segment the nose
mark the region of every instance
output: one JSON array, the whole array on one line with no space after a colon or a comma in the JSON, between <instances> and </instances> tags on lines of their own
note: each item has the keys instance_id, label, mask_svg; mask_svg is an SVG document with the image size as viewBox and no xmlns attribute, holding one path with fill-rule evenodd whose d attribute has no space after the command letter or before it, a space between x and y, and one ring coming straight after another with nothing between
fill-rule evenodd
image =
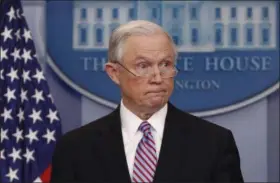
<instances>
[{"instance_id":1,"label":"nose","mask_svg":"<svg viewBox=\"0 0 280 183\"><path fill-rule=\"evenodd\" d=\"M161 83L163 80L161 76L160 71L158 67L155 67L153 76L152 77L152 81L156 83Z\"/></svg>"}]
</instances>

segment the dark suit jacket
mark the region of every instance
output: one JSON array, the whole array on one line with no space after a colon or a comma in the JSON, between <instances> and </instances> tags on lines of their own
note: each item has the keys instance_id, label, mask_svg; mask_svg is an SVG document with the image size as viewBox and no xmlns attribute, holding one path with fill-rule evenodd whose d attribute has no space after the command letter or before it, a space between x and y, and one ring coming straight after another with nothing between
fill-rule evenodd
<instances>
[{"instance_id":1,"label":"dark suit jacket","mask_svg":"<svg viewBox=\"0 0 280 183\"><path fill-rule=\"evenodd\" d=\"M240 160L238 151L231 131L179 110L169 103L162 143L161 150L155 175L154 182L244 182L240 168ZM74 130L64 135L58 142L53 156L51 182L122 182L130 182L130 176L128 170L122 137L119 107L110 114L84 126Z\"/></svg>"}]
</instances>

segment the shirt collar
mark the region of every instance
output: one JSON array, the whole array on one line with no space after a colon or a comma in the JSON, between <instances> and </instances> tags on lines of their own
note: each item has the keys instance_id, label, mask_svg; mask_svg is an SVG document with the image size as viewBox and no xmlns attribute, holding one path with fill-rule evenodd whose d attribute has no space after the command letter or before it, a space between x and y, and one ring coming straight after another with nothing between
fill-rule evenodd
<instances>
[{"instance_id":1,"label":"shirt collar","mask_svg":"<svg viewBox=\"0 0 280 183\"><path fill-rule=\"evenodd\" d=\"M133 137L136 133L140 125L143 121L137 116L133 113L124 105L122 99L121 101L120 110L120 114L122 126L123 130L125 130L129 138ZM153 129L154 130L155 130L157 134L160 138L161 139L163 135L165 120L167 112L167 104L155 113L147 120L146 121L150 123Z\"/></svg>"}]
</instances>

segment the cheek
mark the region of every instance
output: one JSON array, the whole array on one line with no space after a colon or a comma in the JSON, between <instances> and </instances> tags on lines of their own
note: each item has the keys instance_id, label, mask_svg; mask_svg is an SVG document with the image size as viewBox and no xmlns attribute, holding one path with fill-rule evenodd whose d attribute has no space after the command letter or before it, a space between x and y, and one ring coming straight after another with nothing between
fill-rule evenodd
<instances>
[{"instance_id":1,"label":"cheek","mask_svg":"<svg viewBox=\"0 0 280 183\"><path fill-rule=\"evenodd\" d=\"M122 82L123 84L123 88L126 92L127 93L131 96L133 96L133 98L137 98L141 97L141 96L143 92L142 92L145 87L143 81L137 80L139 79L131 78L127 78L126 80Z\"/></svg>"},{"instance_id":2,"label":"cheek","mask_svg":"<svg viewBox=\"0 0 280 183\"><path fill-rule=\"evenodd\" d=\"M173 90L174 86L174 80L172 79L168 79L164 81L164 86L168 91Z\"/></svg>"},{"instance_id":3,"label":"cheek","mask_svg":"<svg viewBox=\"0 0 280 183\"><path fill-rule=\"evenodd\" d=\"M173 91L174 87L174 81L175 80L171 79L168 84L169 90L172 91Z\"/></svg>"},{"instance_id":4,"label":"cheek","mask_svg":"<svg viewBox=\"0 0 280 183\"><path fill-rule=\"evenodd\" d=\"M165 88L167 89L168 93L166 97L169 98L171 96L174 89L174 81L172 80L168 81L165 83Z\"/></svg>"}]
</instances>

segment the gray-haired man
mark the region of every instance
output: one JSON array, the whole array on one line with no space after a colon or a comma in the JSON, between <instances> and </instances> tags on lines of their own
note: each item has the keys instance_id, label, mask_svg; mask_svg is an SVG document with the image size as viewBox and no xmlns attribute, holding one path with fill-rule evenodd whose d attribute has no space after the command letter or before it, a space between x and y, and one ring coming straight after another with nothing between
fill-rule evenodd
<instances>
[{"instance_id":1,"label":"gray-haired man","mask_svg":"<svg viewBox=\"0 0 280 183\"><path fill-rule=\"evenodd\" d=\"M168 101L174 87L174 78L178 71L175 64L177 54L175 45L169 35L159 26L151 22L138 20L120 26L112 33L109 45L109 58L105 68L107 73L114 83L118 85L121 91L122 99L119 106L110 114L64 135L58 143L54 154L51 181L56 182L136 182L244 182L240 168L240 160L238 151L231 131L179 110Z\"/></svg>"}]
</instances>

